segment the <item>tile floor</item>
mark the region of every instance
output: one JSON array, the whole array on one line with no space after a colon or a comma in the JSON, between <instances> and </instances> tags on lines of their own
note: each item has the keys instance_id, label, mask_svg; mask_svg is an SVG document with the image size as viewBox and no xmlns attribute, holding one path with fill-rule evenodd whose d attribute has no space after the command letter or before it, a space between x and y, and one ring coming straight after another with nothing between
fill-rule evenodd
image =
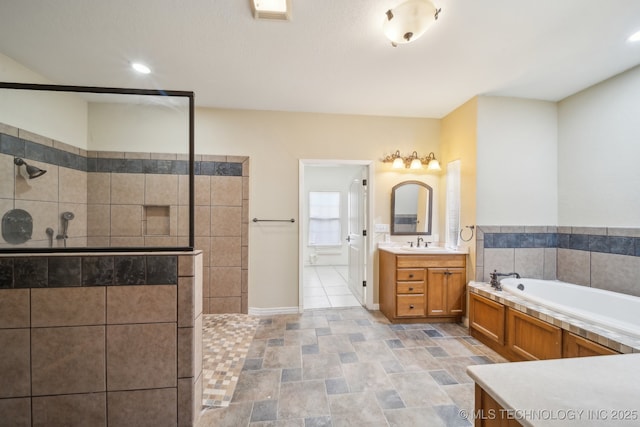
<instances>
[{"instance_id":1,"label":"tile floor","mask_svg":"<svg viewBox=\"0 0 640 427\"><path fill-rule=\"evenodd\" d=\"M308 310L301 314L260 317L230 404L226 407L210 409L203 412L199 427L339 426L471 426L469 422L459 415L460 410L472 411L475 386L465 371L468 365L505 362L503 358L469 336L466 328L457 324L390 324L382 314L357 307Z\"/></svg>"},{"instance_id":2,"label":"tile floor","mask_svg":"<svg viewBox=\"0 0 640 427\"><path fill-rule=\"evenodd\" d=\"M358 300L353 295L348 286L348 273L347 266L305 266L303 274L304 278L303 293L303 303L305 309L335 308L338 307L360 307Z\"/></svg>"}]
</instances>

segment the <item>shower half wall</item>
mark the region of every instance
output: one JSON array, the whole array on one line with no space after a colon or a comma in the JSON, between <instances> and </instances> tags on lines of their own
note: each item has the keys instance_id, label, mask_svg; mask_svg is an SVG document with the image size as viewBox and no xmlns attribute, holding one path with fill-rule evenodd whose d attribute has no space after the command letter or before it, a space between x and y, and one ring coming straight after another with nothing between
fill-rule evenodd
<instances>
[{"instance_id":1,"label":"shower half wall","mask_svg":"<svg viewBox=\"0 0 640 427\"><path fill-rule=\"evenodd\" d=\"M135 152L89 151L14 127L0 124L0 216L13 209L23 209L33 217L33 231L30 240L20 244L11 244L0 237L0 248L5 249L64 247L64 241L55 238L62 230L62 212L72 212L75 218L68 223L68 248L133 247L169 247L188 246L188 163L186 154ZM203 250L203 308L205 313L247 313L249 158L242 156L195 155L195 249ZM27 179L25 169L14 165L14 157L24 158L29 164L48 171L36 179ZM54 229L53 238L46 231L48 227Z\"/></svg>"}]
</instances>

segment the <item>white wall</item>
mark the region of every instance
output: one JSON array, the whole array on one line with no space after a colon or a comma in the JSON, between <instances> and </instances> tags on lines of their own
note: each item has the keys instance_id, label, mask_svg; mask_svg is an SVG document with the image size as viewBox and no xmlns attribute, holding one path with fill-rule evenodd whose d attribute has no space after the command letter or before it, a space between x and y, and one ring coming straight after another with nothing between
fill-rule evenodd
<instances>
[{"instance_id":1,"label":"white wall","mask_svg":"<svg viewBox=\"0 0 640 427\"><path fill-rule=\"evenodd\" d=\"M44 136L83 149L87 149L87 102L76 95L71 93L65 93L0 89L0 122ZM11 83L24 83L53 84L42 76L29 70L12 59L0 53L0 81Z\"/></svg>"},{"instance_id":2,"label":"white wall","mask_svg":"<svg viewBox=\"0 0 640 427\"><path fill-rule=\"evenodd\" d=\"M540 225L557 224L558 187L557 172L557 104L551 102L510 98L482 96L478 98L477 125L477 224L486 225Z\"/></svg>"},{"instance_id":3,"label":"white wall","mask_svg":"<svg viewBox=\"0 0 640 427\"><path fill-rule=\"evenodd\" d=\"M196 109L196 152L204 154L246 155L250 157L250 218L298 218L298 159L311 159L374 160L374 193L370 201L375 208L373 222L389 224L391 187L401 181L409 179L421 179L438 191L438 177L424 173L392 172L390 164L382 164L379 160L398 149L404 154L417 149L420 155L433 151L439 153L440 121L435 119L395 118L385 117L208 109ZM274 225L249 223L249 306L261 308L298 307L298 224L285 223ZM377 283L374 283L374 299L377 303Z\"/></svg>"},{"instance_id":4,"label":"white wall","mask_svg":"<svg viewBox=\"0 0 640 427\"><path fill-rule=\"evenodd\" d=\"M559 225L586 226L640 227L640 117L640 66L626 72L567 98L559 103L559 148L558 152L559 174L558 185L559 205Z\"/></svg>"},{"instance_id":5,"label":"white wall","mask_svg":"<svg viewBox=\"0 0 640 427\"><path fill-rule=\"evenodd\" d=\"M303 206L304 217L299 221L305 221L303 237L303 264L328 265L348 265L348 247L345 239L348 232L348 197L351 182L356 178L360 178L363 166L351 166L347 165L333 166L322 166L306 165L304 174L305 198ZM342 245L336 247L324 248L316 248L308 246L309 215L308 194L313 191L329 191L340 192L341 238Z\"/></svg>"}]
</instances>

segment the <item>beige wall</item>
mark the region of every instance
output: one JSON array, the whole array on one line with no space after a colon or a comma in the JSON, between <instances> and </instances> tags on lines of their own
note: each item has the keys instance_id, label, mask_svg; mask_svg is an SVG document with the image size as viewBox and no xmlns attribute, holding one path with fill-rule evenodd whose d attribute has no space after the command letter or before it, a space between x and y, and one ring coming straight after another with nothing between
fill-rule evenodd
<instances>
[{"instance_id":1,"label":"beige wall","mask_svg":"<svg viewBox=\"0 0 640 427\"><path fill-rule=\"evenodd\" d=\"M443 169L440 197L440 215L443 219L440 224L440 235L445 235L445 224L446 194L444 190L446 181L446 166L450 161L460 160L461 178L461 204L460 221L461 227L468 225L476 225L476 165L477 117L478 99L474 97L442 119L441 153L441 165ZM468 242L461 242L465 247L469 248L470 258L468 265L467 277L470 279L475 277L475 237ZM464 237L467 238L469 230L465 230Z\"/></svg>"},{"instance_id":2,"label":"beige wall","mask_svg":"<svg viewBox=\"0 0 640 427\"><path fill-rule=\"evenodd\" d=\"M534 225L557 224L558 187L557 172L557 103L551 102L500 97L480 96L478 100L477 155L477 223L484 225Z\"/></svg>"},{"instance_id":3,"label":"beige wall","mask_svg":"<svg viewBox=\"0 0 640 427\"><path fill-rule=\"evenodd\" d=\"M82 149L87 149L87 102L74 94L64 93L17 91L3 89L0 98L0 121L8 125L23 129L28 129L35 134L46 135L50 138L70 144ZM0 82L50 84L53 82L29 70L12 59L0 53Z\"/></svg>"},{"instance_id":4,"label":"beige wall","mask_svg":"<svg viewBox=\"0 0 640 427\"><path fill-rule=\"evenodd\" d=\"M640 66L628 71L567 98L559 103L559 140L558 161L559 225L590 226L640 227L640 192L640 175L638 171L640 123Z\"/></svg>"},{"instance_id":5,"label":"beige wall","mask_svg":"<svg viewBox=\"0 0 640 427\"><path fill-rule=\"evenodd\" d=\"M382 157L398 149L405 155L416 149L422 156L433 150L439 156L440 121L435 119L421 119L298 113L266 112L238 110L204 109L196 110L196 152L203 154L230 153L249 156L251 160L250 194L251 198L249 218L298 218L298 159L323 159L374 160L374 193L371 201L374 205L374 223L389 223L390 211L390 191L392 186L405 179L421 179L438 191L438 176L424 173L391 172L390 166L379 162ZM249 307L267 308L298 307L298 223L249 223ZM377 301L377 284L374 284L374 294Z\"/></svg>"}]
</instances>

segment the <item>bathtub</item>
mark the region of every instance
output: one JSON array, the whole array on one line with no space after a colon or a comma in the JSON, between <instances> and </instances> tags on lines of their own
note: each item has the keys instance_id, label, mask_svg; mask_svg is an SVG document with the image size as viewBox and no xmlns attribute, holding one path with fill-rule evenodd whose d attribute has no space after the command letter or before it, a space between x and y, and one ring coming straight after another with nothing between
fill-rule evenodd
<instances>
[{"instance_id":1,"label":"bathtub","mask_svg":"<svg viewBox=\"0 0 640 427\"><path fill-rule=\"evenodd\" d=\"M524 299L589 323L597 325L603 328L640 338L640 298L624 294L557 281L521 278L509 278L501 280L503 290Z\"/></svg>"}]
</instances>

